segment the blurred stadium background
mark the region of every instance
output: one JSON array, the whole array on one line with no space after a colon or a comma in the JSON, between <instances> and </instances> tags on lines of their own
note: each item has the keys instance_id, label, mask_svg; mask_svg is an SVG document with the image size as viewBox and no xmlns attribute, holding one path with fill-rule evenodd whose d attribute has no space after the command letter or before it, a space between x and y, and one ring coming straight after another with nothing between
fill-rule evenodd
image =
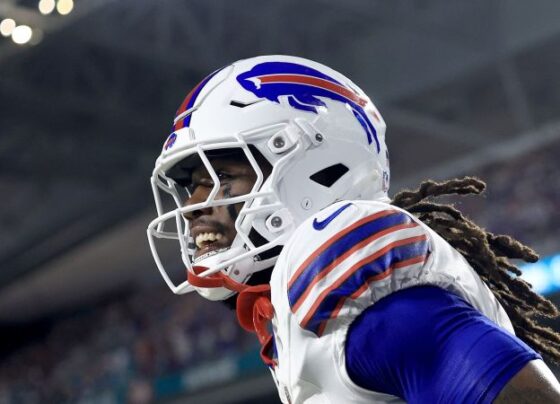
<instances>
[{"instance_id":1,"label":"blurred stadium background","mask_svg":"<svg viewBox=\"0 0 560 404\"><path fill-rule=\"evenodd\" d=\"M209 72L231 61L259 54L293 54L315 59L346 73L370 95L385 117L392 165L392 193L428 177L440 179L474 174L489 182L487 197L460 201L460 207L491 231L509 233L536 248L544 260L526 269L524 276L539 290L560 304L560 267L560 3L553 0L518 1L378 0L237 1L219 0L0 0L0 195L0 403L144 403L148 402L265 403L278 401L267 369L259 362L256 339L238 328L229 309L194 296L173 296L158 275L147 246L145 227L155 214L148 179L161 146L169 132L174 111L190 88Z\"/></svg>"}]
</instances>

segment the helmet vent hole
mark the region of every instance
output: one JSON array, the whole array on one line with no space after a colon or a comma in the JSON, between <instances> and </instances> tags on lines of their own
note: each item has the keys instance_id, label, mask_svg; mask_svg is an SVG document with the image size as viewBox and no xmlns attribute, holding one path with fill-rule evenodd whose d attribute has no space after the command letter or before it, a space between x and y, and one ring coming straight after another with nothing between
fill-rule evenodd
<instances>
[{"instance_id":1,"label":"helmet vent hole","mask_svg":"<svg viewBox=\"0 0 560 404\"><path fill-rule=\"evenodd\" d=\"M230 101L230 105L236 107L240 108L244 108L257 103L261 101L260 100L248 102L246 103L240 101L232 100Z\"/></svg>"},{"instance_id":2,"label":"helmet vent hole","mask_svg":"<svg viewBox=\"0 0 560 404\"><path fill-rule=\"evenodd\" d=\"M340 163L327 167L317 172L310 176L310 179L315 182L326 187L330 187L347 172L349 171L348 167L343 164Z\"/></svg>"}]
</instances>

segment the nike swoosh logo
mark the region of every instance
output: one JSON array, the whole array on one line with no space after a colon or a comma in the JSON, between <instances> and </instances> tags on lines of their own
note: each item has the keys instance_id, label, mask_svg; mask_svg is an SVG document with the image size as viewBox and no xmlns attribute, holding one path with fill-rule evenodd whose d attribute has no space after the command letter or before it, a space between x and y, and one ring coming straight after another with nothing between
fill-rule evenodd
<instances>
[{"instance_id":1,"label":"nike swoosh logo","mask_svg":"<svg viewBox=\"0 0 560 404\"><path fill-rule=\"evenodd\" d=\"M325 219L321 221L318 221L316 217L313 221L313 225L314 229L319 231L322 230L333 220L343 211L353 203L347 203L338 209Z\"/></svg>"}]
</instances>

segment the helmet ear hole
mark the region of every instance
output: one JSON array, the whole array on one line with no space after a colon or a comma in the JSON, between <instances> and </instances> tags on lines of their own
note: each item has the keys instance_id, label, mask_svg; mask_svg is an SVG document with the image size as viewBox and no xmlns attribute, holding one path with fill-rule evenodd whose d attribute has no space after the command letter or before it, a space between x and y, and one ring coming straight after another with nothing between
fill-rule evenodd
<instances>
[{"instance_id":1,"label":"helmet ear hole","mask_svg":"<svg viewBox=\"0 0 560 404\"><path fill-rule=\"evenodd\" d=\"M340 163L327 167L311 175L309 178L313 181L328 188L330 187L337 181L345 174L349 171L348 167L341 163Z\"/></svg>"},{"instance_id":2,"label":"helmet ear hole","mask_svg":"<svg viewBox=\"0 0 560 404\"><path fill-rule=\"evenodd\" d=\"M271 173L272 169L272 165L254 145L250 144L249 149L255 158L258 164L266 178Z\"/></svg>"}]
</instances>

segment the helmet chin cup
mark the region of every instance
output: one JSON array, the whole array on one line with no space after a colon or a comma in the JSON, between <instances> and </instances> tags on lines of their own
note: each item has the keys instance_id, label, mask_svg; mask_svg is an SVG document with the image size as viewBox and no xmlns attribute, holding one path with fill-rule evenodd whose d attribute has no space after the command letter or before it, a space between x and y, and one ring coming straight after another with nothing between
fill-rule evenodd
<instances>
[{"instance_id":1,"label":"helmet chin cup","mask_svg":"<svg viewBox=\"0 0 560 404\"><path fill-rule=\"evenodd\" d=\"M214 301L219 301L224 300L232 296L237 292L233 290L228 289L224 287L214 287L210 288L200 287L195 287L196 292L201 296L209 300ZM189 280L191 279L189 276Z\"/></svg>"}]
</instances>

